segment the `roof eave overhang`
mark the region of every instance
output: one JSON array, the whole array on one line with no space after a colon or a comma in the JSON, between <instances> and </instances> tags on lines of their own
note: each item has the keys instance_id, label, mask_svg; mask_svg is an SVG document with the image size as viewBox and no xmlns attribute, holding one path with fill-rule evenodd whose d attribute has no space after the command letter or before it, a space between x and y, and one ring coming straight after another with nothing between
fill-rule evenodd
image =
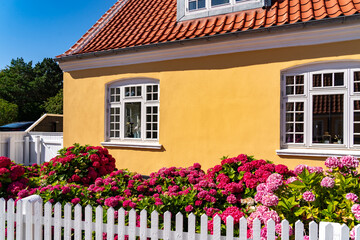
<instances>
[{"instance_id":1,"label":"roof eave overhang","mask_svg":"<svg viewBox=\"0 0 360 240\"><path fill-rule=\"evenodd\" d=\"M115 49L64 56L55 59L64 71L74 71L95 68L119 66L184 58L188 58L247 51L261 50L265 49L287 47L311 45L360 39L360 14L354 14L354 15L295 23L256 29L250 29L245 31L221 34L190 39L186 39L146 45Z\"/></svg>"}]
</instances>

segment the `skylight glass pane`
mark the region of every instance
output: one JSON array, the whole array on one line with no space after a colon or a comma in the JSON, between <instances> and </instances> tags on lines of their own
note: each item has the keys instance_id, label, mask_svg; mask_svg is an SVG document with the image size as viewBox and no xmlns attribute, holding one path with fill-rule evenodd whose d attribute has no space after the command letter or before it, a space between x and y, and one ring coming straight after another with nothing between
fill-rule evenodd
<instances>
[{"instance_id":1,"label":"skylight glass pane","mask_svg":"<svg viewBox=\"0 0 360 240\"><path fill-rule=\"evenodd\" d=\"M229 3L229 0L211 0L211 5L214 6L225 4Z\"/></svg>"}]
</instances>

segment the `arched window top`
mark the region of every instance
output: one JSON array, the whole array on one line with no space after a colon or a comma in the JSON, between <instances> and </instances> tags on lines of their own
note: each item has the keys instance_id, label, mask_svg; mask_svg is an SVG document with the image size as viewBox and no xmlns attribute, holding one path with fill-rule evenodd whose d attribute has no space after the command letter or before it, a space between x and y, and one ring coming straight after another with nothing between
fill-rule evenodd
<instances>
[{"instance_id":1,"label":"arched window top","mask_svg":"<svg viewBox=\"0 0 360 240\"><path fill-rule=\"evenodd\" d=\"M127 78L125 79L119 79L111 82L107 84L107 87L123 86L128 85L133 85L150 84L159 84L159 80L158 79L148 78Z\"/></svg>"},{"instance_id":2,"label":"arched window top","mask_svg":"<svg viewBox=\"0 0 360 240\"><path fill-rule=\"evenodd\" d=\"M282 70L282 74L286 74L291 73L291 74L302 73L319 71L330 70L343 70L347 69L360 68L360 60L342 60L340 61L323 61L310 63L302 64L290 67Z\"/></svg>"}]
</instances>

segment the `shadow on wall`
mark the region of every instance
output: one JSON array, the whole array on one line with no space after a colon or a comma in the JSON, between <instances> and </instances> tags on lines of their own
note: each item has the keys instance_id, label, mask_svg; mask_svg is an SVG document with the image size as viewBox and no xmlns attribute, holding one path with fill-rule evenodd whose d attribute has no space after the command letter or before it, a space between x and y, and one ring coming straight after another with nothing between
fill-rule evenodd
<instances>
[{"instance_id":1,"label":"shadow on wall","mask_svg":"<svg viewBox=\"0 0 360 240\"><path fill-rule=\"evenodd\" d=\"M113 67L109 67L101 69L101 75L104 76L120 74L163 72L172 71L201 70L209 70L224 69L247 66L262 64L277 63L300 60L350 55L360 54L360 48L354 48L358 43L358 41L348 41L344 42L318 45L316 46L303 46L274 49L262 50L247 52L226 54L194 58L190 61L187 59L183 59L169 60L160 62L136 64L127 66ZM78 79L99 76L99 69L90 69L88 70L84 70L74 71L70 73L73 79Z\"/></svg>"}]
</instances>

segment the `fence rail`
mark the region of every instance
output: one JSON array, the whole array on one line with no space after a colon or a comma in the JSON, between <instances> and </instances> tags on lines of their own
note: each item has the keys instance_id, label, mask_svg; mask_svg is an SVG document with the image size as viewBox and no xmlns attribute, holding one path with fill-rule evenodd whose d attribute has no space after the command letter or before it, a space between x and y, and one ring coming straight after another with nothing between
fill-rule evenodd
<instances>
[{"instance_id":1,"label":"fence rail","mask_svg":"<svg viewBox=\"0 0 360 240\"><path fill-rule=\"evenodd\" d=\"M239 222L239 235L234 237L234 220L230 215L226 222L226 236L221 236L221 220L219 216L215 216L213 220L213 234L208 234L208 216L202 215L200 221L200 233L196 233L196 219L195 215L191 214L187 217L187 232L184 232L184 217L181 213L175 214L175 230L172 230L171 221L171 213L167 212L162 216L164 229L159 229L159 214L155 211L150 214L151 223L148 228L148 214L146 210L142 210L138 220L134 209L127 213L123 208L119 209L117 213L117 219L115 219L115 209L109 208L106 212L106 223L104 223L104 211L102 207L98 206L95 210L95 223L93 220L93 208L89 205L84 209L79 205L73 206L68 203L63 207L59 202L54 205L48 202L43 206L42 199L38 196L34 195L17 202L15 207L15 203L12 199L7 201L0 199L0 240L8 239L27 240L51 239L58 240L63 239L68 240L72 239L77 240L83 239L88 240L93 239L100 240L104 239L103 234L106 234L106 240L114 239L116 233L119 240L127 239L132 240L138 239L145 240L149 239L154 240L160 239L169 240L248 240L247 235L247 219L241 218ZM329 223L321 222L319 225L312 221L309 226L309 240L349 240L349 230L347 226L334 223ZM261 224L259 219L255 219L253 223L253 240L276 240L275 223L272 219L267 222L267 231L266 238L261 237ZM295 224L295 240L304 240L304 224L298 220ZM287 220L281 221L281 240L289 240L289 224ZM355 227L355 240L360 240L360 226Z\"/></svg>"}]
</instances>

